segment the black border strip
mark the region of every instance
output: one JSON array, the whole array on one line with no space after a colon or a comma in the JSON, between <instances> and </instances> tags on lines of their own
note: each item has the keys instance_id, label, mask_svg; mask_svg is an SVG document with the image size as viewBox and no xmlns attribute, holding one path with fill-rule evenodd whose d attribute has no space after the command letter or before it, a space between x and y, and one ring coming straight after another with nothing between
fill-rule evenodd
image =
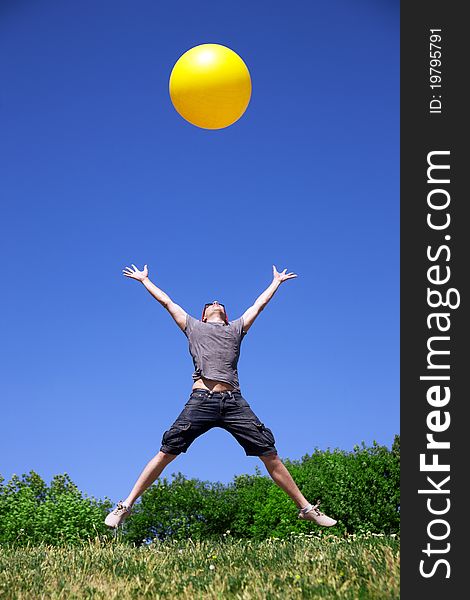
<instances>
[{"instance_id":1,"label":"black border strip","mask_svg":"<svg viewBox=\"0 0 470 600\"><path fill-rule=\"evenodd\" d=\"M463 88L468 77L467 56L468 25L463 15L464 3L427 1L401 3L401 386L401 438L402 460L401 498L402 543L401 548L401 599L463 598L466 594L468 516L464 511L468 502L465 489L470 469L466 465L469 455L466 442L470 437L470 425L466 419L469 396L466 386L468 323L467 308L469 269L466 265L470 253L467 241L470 237L464 214L469 199L464 184L467 172L466 159L470 155L463 144L468 121ZM441 73L441 88L431 88L430 73L430 52L441 52L441 65L433 64ZM441 465L449 465L449 471L426 471L424 464L420 469L420 457L425 454L424 463L430 465L434 459ZM449 448L427 449L428 434L433 434L433 440L451 444ZM457 307L429 306L440 302L437 292L428 297L428 288L441 293L441 297ZM433 38L441 48L430 47L431 29L440 29L441 40ZM430 162L451 167L427 170ZM431 354L436 350L443 350L449 354ZM432 380L419 377L450 377ZM431 313L441 313L441 317L431 317ZM445 393L451 395L446 403Z\"/></svg>"}]
</instances>

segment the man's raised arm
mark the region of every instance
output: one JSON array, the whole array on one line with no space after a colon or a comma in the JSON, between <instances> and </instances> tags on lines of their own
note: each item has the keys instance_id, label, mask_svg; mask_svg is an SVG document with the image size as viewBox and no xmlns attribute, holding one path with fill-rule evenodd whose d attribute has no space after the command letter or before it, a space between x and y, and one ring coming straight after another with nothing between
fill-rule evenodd
<instances>
[{"instance_id":1,"label":"man's raised arm","mask_svg":"<svg viewBox=\"0 0 470 600\"><path fill-rule=\"evenodd\" d=\"M170 297L163 291L153 284L148 277L148 267L146 264L143 270L139 271L136 266L132 264L133 269L126 266L122 273L127 277L135 279L143 284L149 292L161 305L165 307L178 325L183 331L185 330L187 313L178 305L172 301Z\"/></svg>"},{"instance_id":2,"label":"man's raised arm","mask_svg":"<svg viewBox=\"0 0 470 600\"><path fill-rule=\"evenodd\" d=\"M244 314L242 315L244 323L243 329L246 333L256 318L265 307L283 281L297 277L297 275L293 273L287 273L287 269L284 269L280 274L273 264L273 281L265 291L257 298L252 306L246 310Z\"/></svg>"}]
</instances>

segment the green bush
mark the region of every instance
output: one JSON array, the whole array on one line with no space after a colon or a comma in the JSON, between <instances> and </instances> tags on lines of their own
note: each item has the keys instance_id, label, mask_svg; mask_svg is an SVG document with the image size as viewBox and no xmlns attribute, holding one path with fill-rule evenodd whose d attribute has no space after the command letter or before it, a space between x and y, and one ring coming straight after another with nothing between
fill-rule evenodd
<instances>
[{"instance_id":1,"label":"green bush","mask_svg":"<svg viewBox=\"0 0 470 600\"><path fill-rule=\"evenodd\" d=\"M0 543L7 543L18 545L34 544L42 541L49 544L78 544L85 540L94 538L98 535L109 536L109 530L103 523L104 517L112 505L110 501L98 501L93 498L84 498L67 474L53 476L49 488L37 473L32 471L21 478L14 474L7 485L3 485L4 478L0 476Z\"/></svg>"},{"instance_id":2,"label":"green bush","mask_svg":"<svg viewBox=\"0 0 470 600\"><path fill-rule=\"evenodd\" d=\"M267 476L262 476L258 468L254 476L243 475L235 477L234 482L228 485L204 483L196 479L187 480L178 472L171 483L165 478L152 486L143 494L141 503L135 505L133 518L128 520L124 528L124 538L137 544L154 539L163 540L169 537L176 539L197 539L220 538L228 529L233 537L261 540L270 537L286 538L292 532L300 533L318 529L315 524L297 519L298 510L288 496ZM321 510L339 520L333 531L339 533L399 533L399 489L400 467L399 439L397 435L391 450L375 443L369 448L364 445L355 447L353 452L315 450L314 454L304 456L301 461L283 461L303 493L312 503L321 498Z\"/></svg>"},{"instance_id":3,"label":"green bush","mask_svg":"<svg viewBox=\"0 0 470 600\"><path fill-rule=\"evenodd\" d=\"M171 483L165 476L150 486L134 506L132 517L125 521L121 533L121 540L138 545L164 539L221 539L229 530L232 537L261 540L271 537L286 538L289 534L320 530L314 523L297 519L298 509L284 491L256 467L256 475L239 475L228 485L185 478L181 473L174 474ZM321 498L321 510L339 521L330 531L335 534L368 532L390 534L399 532L400 441L397 435L391 449L374 443L371 447L357 446L350 452L339 450L315 451L298 461L282 460L305 496L312 503ZM84 497L66 474L54 476L49 488L37 474L32 471L21 479L15 475L5 486L0 475L0 542L22 545L27 543L76 544L97 536L109 537L113 533L104 524L104 518L112 507L111 501Z\"/></svg>"}]
</instances>

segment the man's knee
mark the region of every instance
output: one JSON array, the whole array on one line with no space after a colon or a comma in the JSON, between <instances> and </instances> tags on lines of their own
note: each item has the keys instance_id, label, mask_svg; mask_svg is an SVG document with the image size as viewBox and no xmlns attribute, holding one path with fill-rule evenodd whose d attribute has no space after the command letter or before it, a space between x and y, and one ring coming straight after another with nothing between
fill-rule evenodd
<instances>
[{"instance_id":1,"label":"man's knee","mask_svg":"<svg viewBox=\"0 0 470 600\"><path fill-rule=\"evenodd\" d=\"M176 458L177 458L178 454L173 454L164 452L160 450L159 453L159 455L164 461L169 463L170 462Z\"/></svg>"},{"instance_id":2,"label":"man's knee","mask_svg":"<svg viewBox=\"0 0 470 600\"><path fill-rule=\"evenodd\" d=\"M266 464L272 464L276 462L280 462L280 459L277 453L278 452L272 452L274 453L259 456L260 460Z\"/></svg>"}]
</instances>

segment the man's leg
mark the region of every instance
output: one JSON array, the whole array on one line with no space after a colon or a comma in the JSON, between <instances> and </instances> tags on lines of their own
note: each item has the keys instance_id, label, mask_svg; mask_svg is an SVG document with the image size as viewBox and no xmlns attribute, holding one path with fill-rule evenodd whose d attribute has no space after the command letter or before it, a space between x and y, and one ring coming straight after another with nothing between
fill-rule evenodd
<instances>
[{"instance_id":1,"label":"man's leg","mask_svg":"<svg viewBox=\"0 0 470 600\"><path fill-rule=\"evenodd\" d=\"M326 515L318 509L318 505L312 506L301 493L289 472L282 462L277 454L260 456L266 467L274 482L290 496L301 510L299 514L299 518L313 521L318 525L329 527L335 525L337 521Z\"/></svg>"},{"instance_id":2,"label":"man's leg","mask_svg":"<svg viewBox=\"0 0 470 600\"><path fill-rule=\"evenodd\" d=\"M142 494L159 476L167 465L175 459L179 455L165 453L160 450L148 463L143 470L130 493L124 502L125 506L132 506L135 502Z\"/></svg>"},{"instance_id":3,"label":"man's leg","mask_svg":"<svg viewBox=\"0 0 470 600\"><path fill-rule=\"evenodd\" d=\"M304 496L303 496L291 475L276 453L259 457L265 465L270 475L276 484L288 494L297 505L301 509L309 505L309 503Z\"/></svg>"}]
</instances>

